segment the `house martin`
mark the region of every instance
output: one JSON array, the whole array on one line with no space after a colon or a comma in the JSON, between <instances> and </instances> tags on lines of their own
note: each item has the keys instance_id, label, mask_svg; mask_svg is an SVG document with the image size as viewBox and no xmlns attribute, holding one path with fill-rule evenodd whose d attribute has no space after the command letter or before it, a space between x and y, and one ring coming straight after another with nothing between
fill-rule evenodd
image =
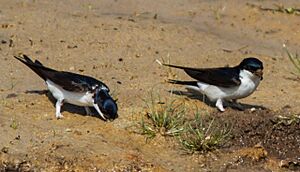
<instances>
[{"instance_id":1,"label":"house martin","mask_svg":"<svg viewBox=\"0 0 300 172\"><path fill-rule=\"evenodd\" d=\"M212 102L216 102L215 106L221 111L225 111L223 104L224 100L231 101L239 106L236 101L238 99L244 98L250 95L255 91L263 77L263 63L258 59L253 57L249 57L242 60L240 64L234 67L205 68L196 68L186 67L168 64L163 64L163 65L175 68L183 69L188 75L198 81L189 81L169 80L170 83L183 85L187 85L187 89L188 88L198 91L203 94L207 96Z\"/></svg>"},{"instance_id":2,"label":"house martin","mask_svg":"<svg viewBox=\"0 0 300 172\"><path fill-rule=\"evenodd\" d=\"M69 72L62 71L58 71L44 66L42 63L37 60L33 62L28 56L24 55L19 57L15 56L14 57L21 62L27 66L43 79L46 83L49 90L57 101L56 102L56 118L63 118L63 115L61 113L61 108L64 103L67 103L75 105L85 107L86 114L91 114L89 107L94 107L99 115L105 120L108 119L113 119L117 118L118 114L117 113L118 109L116 101L109 95L109 88L102 82L96 79L91 77Z\"/></svg>"}]
</instances>

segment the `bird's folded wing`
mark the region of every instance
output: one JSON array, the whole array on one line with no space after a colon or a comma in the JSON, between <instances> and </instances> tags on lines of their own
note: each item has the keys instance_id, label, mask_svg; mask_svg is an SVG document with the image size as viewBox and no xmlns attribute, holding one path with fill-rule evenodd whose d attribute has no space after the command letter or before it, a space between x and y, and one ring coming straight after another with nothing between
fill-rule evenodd
<instances>
[{"instance_id":1,"label":"bird's folded wing","mask_svg":"<svg viewBox=\"0 0 300 172\"><path fill-rule=\"evenodd\" d=\"M233 68L228 67L216 68L206 68L208 69L202 68L193 68L180 66L168 64L163 64L163 65L175 68L183 69L189 76L201 82L203 82L212 85L223 87L228 87L237 86L241 84L241 81L239 77L239 69L236 67L231 67Z\"/></svg>"},{"instance_id":2,"label":"bird's folded wing","mask_svg":"<svg viewBox=\"0 0 300 172\"><path fill-rule=\"evenodd\" d=\"M223 87L228 87L237 86L241 84L241 81L239 77L239 69L235 68L229 68L225 67L223 68L214 68L204 69L188 68L184 68L184 71L191 77L201 82L208 83L208 84Z\"/></svg>"},{"instance_id":3,"label":"bird's folded wing","mask_svg":"<svg viewBox=\"0 0 300 172\"><path fill-rule=\"evenodd\" d=\"M64 89L68 91L79 92L93 91L94 90L96 86L101 87L106 87L108 91L109 91L108 87L103 83L102 82L91 77L73 73L61 71L57 71L53 69L43 66L41 62L37 61L37 59L34 63L30 58L25 55L22 56L24 57L14 57L26 65L30 68L42 78L46 81L48 79L60 86Z\"/></svg>"},{"instance_id":4,"label":"bird's folded wing","mask_svg":"<svg viewBox=\"0 0 300 172\"><path fill-rule=\"evenodd\" d=\"M64 89L69 91L80 92L93 91L98 87L106 87L108 90L108 87L103 83L91 77L81 75L73 73L67 72L60 72L58 71L54 72L50 72L44 71L45 74L48 79L55 83L59 85Z\"/></svg>"}]
</instances>

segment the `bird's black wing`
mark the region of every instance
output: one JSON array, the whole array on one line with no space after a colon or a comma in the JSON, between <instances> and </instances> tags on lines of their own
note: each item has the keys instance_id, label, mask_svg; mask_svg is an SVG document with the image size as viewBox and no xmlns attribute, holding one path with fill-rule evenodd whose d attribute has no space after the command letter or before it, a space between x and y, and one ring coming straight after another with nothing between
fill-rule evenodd
<instances>
[{"instance_id":1,"label":"bird's black wing","mask_svg":"<svg viewBox=\"0 0 300 172\"><path fill-rule=\"evenodd\" d=\"M109 88L102 82L91 77L73 73L69 72L59 71L43 66L41 62L37 61L37 59L34 63L30 58L25 55L22 56L24 57L14 57L23 63L31 69L42 78L46 81L46 80L50 80L64 89L68 91L76 92L80 92L93 91L97 88L103 88L103 87L109 91Z\"/></svg>"},{"instance_id":2,"label":"bird's black wing","mask_svg":"<svg viewBox=\"0 0 300 172\"><path fill-rule=\"evenodd\" d=\"M103 87L109 91L108 87L102 82L91 77L73 73L69 72L59 72L51 73L52 72L48 73L47 74L48 79L55 83L59 85L66 90L71 91L80 92L93 91L97 88L103 88Z\"/></svg>"},{"instance_id":3,"label":"bird's black wing","mask_svg":"<svg viewBox=\"0 0 300 172\"><path fill-rule=\"evenodd\" d=\"M233 68L228 67L216 68L208 68L204 69L198 68L193 68L178 66L174 65L164 64L166 66L182 69L191 77L201 82L203 82L212 85L223 87L228 87L237 86L241 84L241 81L239 77L239 69L236 67L231 67Z\"/></svg>"}]
</instances>

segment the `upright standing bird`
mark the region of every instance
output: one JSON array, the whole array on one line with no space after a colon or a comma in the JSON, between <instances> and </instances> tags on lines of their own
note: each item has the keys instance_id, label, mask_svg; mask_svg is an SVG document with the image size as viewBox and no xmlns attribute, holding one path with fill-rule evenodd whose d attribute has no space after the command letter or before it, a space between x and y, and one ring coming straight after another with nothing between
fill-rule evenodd
<instances>
[{"instance_id":1,"label":"upright standing bird","mask_svg":"<svg viewBox=\"0 0 300 172\"><path fill-rule=\"evenodd\" d=\"M56 104L56 118L62 118L63 116L60 111L63 103L68 103L79 106L84 106L87 114L91 114L89 107L94 107L99 114L104 120L109 119L113 119L117 118L118 114L117 115L118 108L116 103L109 94L109 88L102 82L91 77L64 71L59 71L43 66L43 64L37 60L33 62L28 56L24 55L21 57L13 56L18 60L25 64L45 81L47 86L49 90L57 101Z\"/></svg>"},{"instance_id":2,"label":"upright standing bird","mask_svg":"<svg viewBox=\"0 0 300 172\"><path fill-rule=\"evenodd\" d=\"M238 65L234 67L205 68L194 68L179 66L168 64L163 64L163 65L176 68L182 69L191 77L198 81L186 81L170 80L169 82L174 84L187 85L187 89L188 88L198 91L207 96L211 101L216 102L215 106L221 111L225 111L223 104L223 100L231 100L236 103L236 100L239 99L244 98L252 94L256 89L260 82L263 78L263 63L259 59L252 57L246 58Z\"/></svg>"}]
</instances>

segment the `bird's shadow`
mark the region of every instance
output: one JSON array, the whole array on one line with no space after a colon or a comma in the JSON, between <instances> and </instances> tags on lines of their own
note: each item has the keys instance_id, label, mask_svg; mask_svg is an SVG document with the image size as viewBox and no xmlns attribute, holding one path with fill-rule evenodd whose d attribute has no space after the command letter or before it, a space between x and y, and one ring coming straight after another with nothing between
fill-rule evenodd
<instances>
[{"instance_id":1,"label":"bird's shadow","mask_svg":"<svg viewBox=\"0 0 300 172\"><path fill-rule=\"evenodd\" d=\"M173 94L181 96L185 96L191 99L194 99L199 100L207 105L211 107L215 107L215 102L210 101L208 97L207 96L203 94L198 91L192 89L186 88L186 91L174 90L170 90L169 92ZM230 107L230 108L242 111L253 108L258 109L266 110L267 108L263 106L258 105L254 105L242 103L238 103L239 105L239 106L236 104L230 101L226 101L224 102L223 103L224 107Z\"/></svg>"},{"instance_id":2,"label":"bird's shadow","mask_svg":"<svg viewBox=\"0 0 300 172\"><path fill-rule=\"evenodd\" d=\"M85 116L90 116L88 115L87 115L85 110L84 107L82 107L74 105L68 103L64 103L61 109L61 113L63 113L65 111L72 113L73 113ZM53 96L49 90L28 90L24 92L27 94L33 94L46 95L47 97L53 105L54 109L57 107L55 107L56 103L56 99ZM93 107L89 107L91 112L92 112L92 116L93 116L97 117L101 119L101 118L97 116L97 112ZM55 116L55 109L53 113Z\"/></svg>"}]
</instances>

